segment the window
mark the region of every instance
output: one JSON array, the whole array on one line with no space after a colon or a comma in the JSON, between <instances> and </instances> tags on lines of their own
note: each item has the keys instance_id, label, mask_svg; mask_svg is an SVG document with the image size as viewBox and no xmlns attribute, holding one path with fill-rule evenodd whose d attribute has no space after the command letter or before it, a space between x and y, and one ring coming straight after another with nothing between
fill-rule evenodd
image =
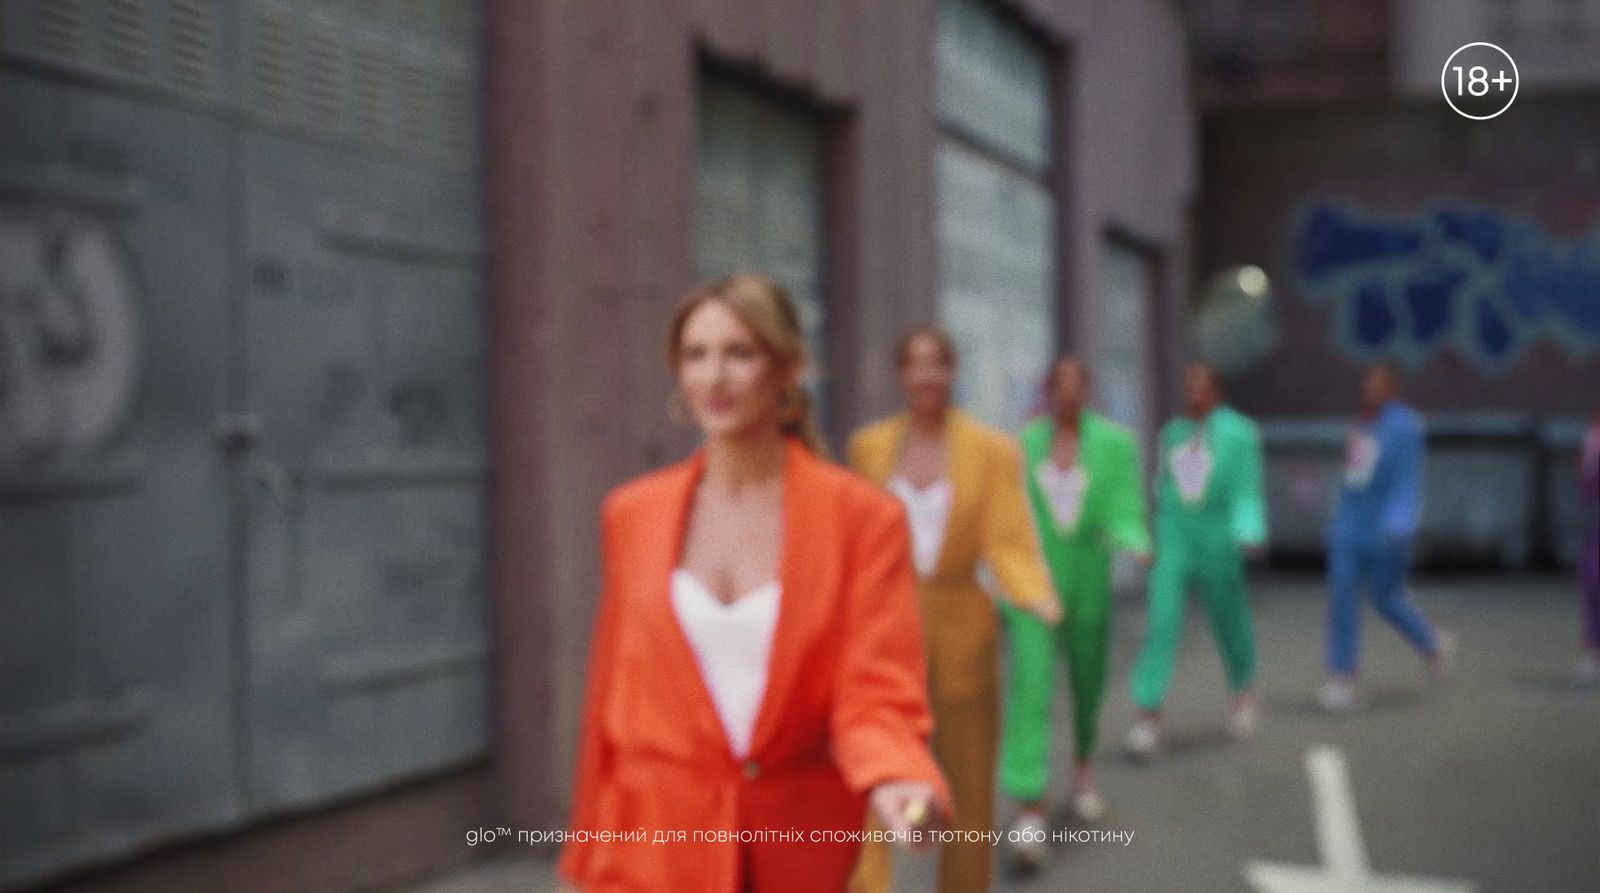
<instances>
[{"instance_id":1,"label":"window","mask_svg":"<svg viewBox=\"0 0 1600 893\"><path fill-rule=\"evenodd\" d=\"M941 273L940 316L963 354L957 398L976 418L1010 429L1024 421L1055 346L1055 198L1047 182L1051 161L1050 67L1047 49L995 8L975 0L942 0L938 9L937 110L941 130L937 168Z\"/></svg>"},{"instance_id":2,"label":"window","mask_svg":"<svg viewBox=\"0 0 1600 893\"><path fill-rule=\"evenodd\" d=\"M1142 437L1151 430L1148 409L1150 398L1149 372L1153 359L1150 352L1151 314L1156 278L1154 255L1114 237L1104 245L1096 300L1100 303L1095 318L1101 322L1093 344L1097 399L1108 417L1130 427Z\"/></svg>"},{"instance_id":3,"label":"window","mask_svg":"<svg viewBox=\"0 0 1600 893\"><path fill-rule=\"evenodd\" d=\"M826 414L825 336L823 200L824 190L824 127L819 119L750 88L711 75L701 81L696 209L696 273L702 280L749 270L770 274L787 288L796 302L816 375L812 384L820 423Z\"/></svg>"}]
</instances>

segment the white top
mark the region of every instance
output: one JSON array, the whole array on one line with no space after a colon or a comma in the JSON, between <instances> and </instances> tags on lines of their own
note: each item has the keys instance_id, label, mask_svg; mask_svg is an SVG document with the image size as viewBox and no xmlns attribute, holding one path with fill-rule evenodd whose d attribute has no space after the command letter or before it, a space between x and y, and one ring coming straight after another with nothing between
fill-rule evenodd
<instances>
[{"instance_id":1,"label":"white top","mask_svg":"<svg viewBox=\"0 0 1600 893\"><path fill-rule=\"evenodd\" d=\"M919 489L901 474L889 479L888 489L900 499L906 508L911 533L913 562L919 577L930 578L936 570L945 535L952 498L952 487L948 480L942 479Z\"/></svg>"},{"instance_id":2,"label":"white top","mask_svg":"<svg viewBox=\"0 0 1600 893\"><path fill-rule=\"evenodd\" d=\"M1177 490L1184 502L1192 505L1200 503L1204 498L1213 468L1213 461L1206 444L1203 429L1199 429L1189 439L1173 448L1170 455L1170 463Z\"/></svg>"},{"instance_id":3,"label":"white top","mask_svg":"<svg viewBox=\"0 0 1600 893\"><path fill-rule=\"evenodd\" d=\"M1371 483L1380 453L1379 441L1371 433L1358 426L1351 430L1347 443L1344 475L1346 483L1354 489L1364 489Z\"/></svg>"},{"instance_id":4,"label":"white top","mask_svg":"<svg viewBox=\"0 0 1600 893\"><path fill-rule=\"evenodd\" d=\"M1084 500L1088 487L1088 474L1081 464L1075 464L1069 469L1061 469L1052 459L1044 459L1036 468L1036 478L1046 498L1047 505L1054 522L1061 529L1068 532L1075 531L1082 516Z\"/></svg>"},{"instance_id":5,"label":"white top","mask_svg":"<svg viewBox=\"0 0 1600 893\"><path fill-rule=\"evenodd\" d=\"M689 641L734 755L741 759L749 753L754 727L767 682L769 659L778 616L781 588L777 580L768 583L729 603L723 603L692 574L681 568L674 570L671 582L671 602L678 620Z\"/></svg>"}]
</instances>

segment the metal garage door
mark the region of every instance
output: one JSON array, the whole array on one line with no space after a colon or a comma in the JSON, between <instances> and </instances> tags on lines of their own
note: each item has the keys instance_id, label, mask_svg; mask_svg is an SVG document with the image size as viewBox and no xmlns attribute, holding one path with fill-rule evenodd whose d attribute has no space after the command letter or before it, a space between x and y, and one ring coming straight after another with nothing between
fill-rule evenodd
<instances>
[{"instance_id":1,"label":"metal garage door","mask_svg":"<svg viewBox=\"0 0 1600 893\"><path fill-rule=\"evenodd\" d=\"M227 467L211 446L210 427L225 407L228 350L226 130L211 120L7 72L0 75L0 119L20 125L0 129L5 192L0 199L0 325L4 331L3 382L0 389L0 765L0 884L93 856L119 852L152 837L236 819L243 808L235 773L237 665L231 636L234 616ZM177 171L170 160L192 159Z\"/></svg>"},{"instance_id":2,"label":"metal garage door","mask_svg":"<svg viewBox=\"0 0 1600 893\"><path fill-rule=\"evenodd\" d=\"M0 767L0 886L111 857L178 835L237 825L278 810L328 801L481 754L486 742L481 506L483 361L475 115L477 65L468 3L14 0L5 4L0 145Z\"/></svg>"}]
</instances>

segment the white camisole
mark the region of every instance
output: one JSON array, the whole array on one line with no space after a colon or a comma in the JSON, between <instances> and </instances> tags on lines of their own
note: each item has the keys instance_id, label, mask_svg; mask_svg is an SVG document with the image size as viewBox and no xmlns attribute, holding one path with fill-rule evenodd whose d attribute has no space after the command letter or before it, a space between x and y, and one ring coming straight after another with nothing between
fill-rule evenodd
<instances>
[{"instance_id":1,"label":"white camisole","mask_svg":"<svg viewBox=\"0 0 1600 893\"><path fill-rule=\"evenodd\" d=\"M952 488L949 480L941 479L923 488L918 488L902 475L896 475L888 481L888 489L901 500L906 509L911 533L913 562L918 576L925 579L931 577L936 570L946 532L952 497Z\"/></svg>"},{"instance_id":2,"label":"white camisole","mask_svg":"<svg viewBox=\"0 0 1600 893\"><path fill-rule=\"evenodd\" d=\"M695 654L696 660L734 755L743 759L749 752L754 726L767 682L769 661L780 601L780 584L774 580L729 603L723 603L691 573L679 567L671 577L671 602L677 618Z\"/></svg>"}]
</instances>

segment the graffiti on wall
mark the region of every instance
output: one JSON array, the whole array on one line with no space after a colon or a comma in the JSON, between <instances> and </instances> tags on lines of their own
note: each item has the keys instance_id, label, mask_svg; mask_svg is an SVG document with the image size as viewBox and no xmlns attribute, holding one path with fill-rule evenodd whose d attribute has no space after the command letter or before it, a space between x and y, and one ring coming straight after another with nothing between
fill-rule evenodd
<instances>
[{"instance_id":1,"label":"graffiti on wall","mask_svg":"<svg viewBox=\"0 0 1600 893\"><path fill-rule=\"evenodd\" d=\"M1501 372L1512 367L1527 348L1542 341L1556 342L1578 358L1600 349L1600 225L1581 237L1565 239L1552 236L1533 220L1493 208L1460 203L1439 203L1413 215L1373 212L1345 202L1317 199L1300 209L1291 236L1291 263L1302 294L1332 306L1336 343L1359 360L1393 359L1412 367L1424 366L1448 346L1486 372Z\"/></svg>"},{"instance_id":2,"label":"graffiti on wall","mask_svg":"<svg viewBox=\"0 0 1600 893\"><path fill-rule=\"evenodd\" d=\"M81 452L100 446L129 415L135 399L141 354L137 299L132 268L110 232L98 223L36 208L0 206L0 468Z\"/></svg>"}]
</instances>

